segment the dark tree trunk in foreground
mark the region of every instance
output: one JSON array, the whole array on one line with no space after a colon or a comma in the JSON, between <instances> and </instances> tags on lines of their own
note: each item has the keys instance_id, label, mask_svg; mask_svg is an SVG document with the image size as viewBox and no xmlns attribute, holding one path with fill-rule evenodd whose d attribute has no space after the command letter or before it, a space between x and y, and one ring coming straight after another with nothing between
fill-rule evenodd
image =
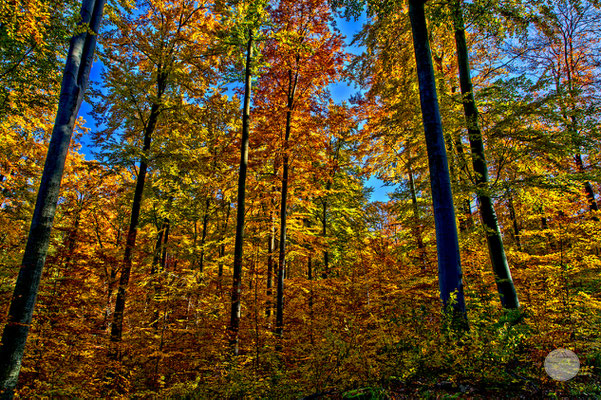
<instances>
[{"instance_id":1,"label":"dark tree trunk in foreground","mask_svg":"<svg viewBox=\"0 0 601 400\"><path fill-rule=\"evenodd\" d=\"M58 109L41 180L24 255L12 298L6 325L4 329L0 350L0 398L5 399L13 398L20 370L22 359L48 248L66 158L75 122L87 85L96 43L96 37L102 16L104 0L84 0L81 9L82 24L88 24L90 30L72 38L64 70Z\"/></svg>"},{"instance_id":2,"label":"dark tree trunk in foreground","mask_svg":"<svg viewBox=\"0 0 601 400\"><path fill-rule=\"evenodd\" d=\"M289 70L289 82L285 132L285 136L283 154L283 167L281 200L280 221L279 261L277 279L276 308L276 318L275 333L281 339L283 329L284 287L286 244L287 214L287 203L289 176L289 141L291 132L292 112L296 88L298 80L298 72L293 76L292 70Z\"/></svg>"},{"instance_id":3,"label":"dark tree trunk in foreground","mask_svg":"<svg viewBox=\"0 0 601 400\"><path fill-rule=\"evenodd\" d=\"M440 295L444 306L448 305L452 295L454 296L453 307L454 311L460 320L465 320L465 308L457 229L445 146L439 109L425 17L423 0L409 0L409 12L413 34L414 47L419 85L422 115L427 147L436 233Z\"/></svg>"},{"instance_id":4,"label":"dark tree trunk in foreground","mask_svg":"<svg viewBox=\"0 0 601 400\"><path fill-rule=\"evenodd\" d=\"M473 93L464 25L460 0L454 0L452 4L460 81L465 117L467 126L478 198L481 217L486 229L486 234L490 257L501 302L504 308L515 309L520 306L506 257L502 237L492 199L489 193L488 174L481 131L478 124L478 112Z\"/></svg>"},{"instance_id":5,"label":"dark tree trunk in foreground","mask_svg":"<svg viewBox=\"0 0 601 400\"><path fill-rule=\"evenodd\" d=\"M242 133L241 144L241 155L239 171L237 211L233 273L233 284L231 298L231 311L229 332L233 355L238 355L239 345L239 339L238 334L239 330L240 318L241 277L242 267L245 214L245 201L246 181L248 161L249 127L250 107L251 85L251 70L253 37L253 33L249 31L249 36L247 44L247 51L245 75L245 87L243 107Z\"/></svg>"}]
</instances>

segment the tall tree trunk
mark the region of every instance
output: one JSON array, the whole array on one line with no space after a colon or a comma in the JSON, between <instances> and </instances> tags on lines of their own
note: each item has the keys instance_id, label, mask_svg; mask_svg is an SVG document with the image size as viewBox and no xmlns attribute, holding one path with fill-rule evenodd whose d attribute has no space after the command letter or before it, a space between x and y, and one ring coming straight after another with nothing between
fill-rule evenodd
<instances>
[{"instance_id":1,"label":"tall tree trunk","mask_svg":"<svg viewBox=\"0 0 601 400\"><path fill-rule=\"evenodd\" d=\"M519 302L505 254L501 233L491 197L489 193L488 174L481 131L478 122L478 112L473 93L463 18L460 0L453 0L452 7L460 82L464 109L472 157L472 162L477 188L477 194L480 205L480 214L486 229L486 234L490 257L501 302L504 308L515 309L519 307Z\"/></svg>"},{"instance_id":2,"label":"tall tree trunk","mask_svg":"<svg viewBox=\"0 0 601 400\"><path fill-rule=\"evenodd\" d=\"M199 265L199 269L202 273L204 268L205 245L207 233L208 218L208 214L210 205L210 197L207 197L203 218L202 232L201 237L201 251Z\"/></svg>"},{"instance_id":3,"label":"tall tree trunk","mask_svg":"<svg viewBox=\"0 0 601 400\"><path fill-rule=\"evenodd\" d=\"M153 255L153 259L151 267L151 275L155 274L159 268L159 261L161 261L162 250L163 246L163 237L165 233L169 221L166 217L162 222L161 227L157 234L157 238L155 246L155 251Z\"/></svg>"},{"instance_id":4,"label":"tall tree trunk","mask_svg":"<svg viewBox=\"0 0 601 400\"><path fill-rule=\"evenodd\" d=\"M3 332L0 350L0 399L12 399L17 382L45 260L47 254L53 221L58 200L61 180L75 121L88 83L89 73L92 66L97 34L103 12L104 0L84 0L81 9L81 24L87 24L89 29L71 39L62 81L58 109L41 180L26 246L11 302L6 325Z\"/></svg>"},{"instance_id":5,"label":"tall tree trunk","mask_svg":"<svg viewBox=\"0 0 601 400\"><path fill-rule=\"evenodd\" d=\"M241 146L241 156L239 170L238 191L237 214L234 254L233 277L233 284L231 298L231 311L229 331L232 353L237 357L239 349L240 300L241 296L241 279L243 252L244 229L245 217L245 203L246 181L248 162L249 126L251 89L251 71L253 36L253 32L249 30L249 36L247 44L247 52L245 74L245 87L243 109Z\"/></svg>"},{"instance_id":6,"label":"tall tree trunk","mask_svg":"<svg viewBox=\"0 0 601 400\"><path fill-rule=\"evenodd\" d=\"M226 215L223 227L221 242L219 249L219 257L220 259L218 269L218 277L221 278L223 274L223 258L225 255L225 241L227 233L227 229L231 208L229 201L226 204Z\"/></svg>"},{"instance_id":7,"label":"tall tree trunk","mask_svg":"<svg viewBox=\"0 0 601 400\"><path fill-rule=\"evenodd\" d=\"M153 103L147 125L144 130L144 139L141 159L132 205L129 228L126 240L126 244L115 304L110 335L111 342L120 342L122 338L123 328L123 318L127 292L130 276L132 264L132 256L136 243L136 239L144 187L148 166L148 160L151 142L151 138L157 123L158 117L160 113L160 105L157 103ZM158 99L160 100L163 87L161 83L159 84Z\"/></svg>"},{"instance_id":8,"label":"tall tree trunk","mask_svg":"<svg viewBox=\"0 0 601 400\"><path fill-rule=\"evenodd\" d=\"M584 187L585 193L589 206L590 211L597 211L599 210L591 183L588 181L584 181ZM577 153L574 157L575 165L576 163L577 171L581 174L585 172L584 164L580 153ZM598 217L593 217L596 219Z\"/></svg>"},{"instance_id":9,"label":"tall tree trunk","mask_svg":"<svg viewBox=\"0 0 601 400\"><path fill-rule=\"evenodd\" d=\"M294 104L295 93L298 80L298 71L293 75L292 70L288 70L289 82L287 105L285 133L283 153L283 167L280 218L280 229L279 258L277 282L276 307L276 318L275 333L281 339L283 332L283 318L284 296L284 278L285 270L287 216L287 203L289 176L289 141L291 132L292 112Z\"/></svg>"},{"instance_id":10,"label":"tall tree trunk","mask_svg":"<svg viewBox=\"0 0 601 400\"><path fill-rule=\"evenodd\" d=\"M273 259L273 255L275 248L275 226L273 212L272 210L270 213L270 234L268 238L267 271L267 289L266 293L267 297L266 311L266 315L268 318L271 316L272 300L273 274L274 266Z\"/></svg>"},{"instance_id":11,"label":"tall tree trunk","mask_svg":"<svg viewBox=\"0 0 601 400\"><path fill-rule=\"evenodd\" d=\"M323 260L323 265L322 278L324 279L329 276L329 257L330 259L329 248L327 242L327 229L328 223L327 219L328 203L328 194L331 188L332 183L329 180L326 184L326 192L325 196L323 200L322 211L322 237L324 241Z\"/></svg>"},{"instance_id":12,"label":"tall tree trunk","mask_svg":"<svg viewBox=\"0 0 601 400\"><path fill-rule=\"evenodd\" d=\"M460 168L463 173L459 175L460 184L463 184L471 175L465 159L465 155L464 148L461 136L457 136L455 143L455 147L459 160L459 164ZM462 203L460 208L463 214L463 218L460 219L460 224L462 225L460 228L461 231L466 231L470 230L474 228L474 224L472 216L471 205L470 199L463 199Z\"/></svg>"},{"instance_id":13,"label":"tall tree trunk","mask_svg":"<svg viewBox=\"0 0 601 400\"><path fill-rule=\"evenodd\" d=\"M424 248L420 218L416 192L414 179L413 172L411 166L411 162L408 163L409 181L409 186L412 203L413 215L414 223L414 234L416 238L418 249L423 250ZM424 251L419 251L423 257L425 256Z\"/></svg>"},{"instance_id":14,"label":"tall tree trunk","mask_svg":"<svg viewBox=\"0 0 601 400\"><path fill-rule=\"evenodd\" d=\"M440 116L426 22L424 10L424 0L409 0L409 14L411 22L419 86L423 122L425 133L428 157L434 213L437 245L440 295L444 307L448 305L452 295L456 296L453 304L454 312L457 316L456 321L461 324L466 319L458 238L448 166Z\"/></svg>"},{"instance_id":15,"label":"tall tree trunk","mask_svg":"<svg viewBox=\"0 0 601 400\"><path fill-rule=\"evenodd\" d=\"M509 210L510 218L512 222L514 238L518 251L522 251L520 235L520 231L518 223L513 199L512 191L511 188L508 192L508 206Z\"/></svg>"},{"instance_id":16,"label":"tall tree trunk","mask_svg":"<svg viewBox=\"0 0 601 400\"><path fill-rule=\"evenodd\" d=\"M165 225L164 240L162 248L161 260L160 269L161 271L165 270L167 263L167 245L169 237L170 227L170 220L167 218L165 218Z\"/></svg>"},{"instance_id":17,"label":"tall tree trunk","mask_svg":"<svg viewBox=\"0 0 601 400\"><path fill-rule=\"evenodd\" d=\"M153 289L154 293L152 298L151 307L155 307L149 326L158 331L158 326L159 312L157 303L160 295L160 284L155 276L160 271L164 268L164 265L159 265L159 263L162 259L162 251L164 246L163 239L168 224L168 220L166 217L161 224L162 225L157 234L157 238L150 272L153 279Z\"/></svg>"}]
</instances>

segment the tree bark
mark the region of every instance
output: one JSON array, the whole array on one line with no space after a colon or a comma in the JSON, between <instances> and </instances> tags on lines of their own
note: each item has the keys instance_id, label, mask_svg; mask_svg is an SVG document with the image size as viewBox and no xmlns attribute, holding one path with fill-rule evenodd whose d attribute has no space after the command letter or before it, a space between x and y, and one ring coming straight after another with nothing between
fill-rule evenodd
<instances>
[{"instance_id":1,"label":"tree bark","mask_svg":"<svg viewBox=\"0 0 601 400\"><path fill-rule=\"evenodd\" d=\"M463 99L463 104L471 151L473 167L482 221L485 226L489 253L502 306L509 309L516 309L520 306L506 257L500 229L490 193L488 181L488 174L481 131L478 122L478 112L473 93L464 24L460 0L454 0L452 4L452 10L454 18L454 28L461 90Z\"/></svg>"},{"instance_id":2,"label":"tree bark","mask_svg":"<svg viewBox=\"0 0 601 400\"><path fill-rule=\"evenodd\" d=\"M233 279L233 284L231 298L231 311L229 331L230 339L230 343L233 355L237 356L239 349L240 300L241 296L241 280L245 216L245 203L246 181L248 161L249 128L250 108L251 86L251 71L253 36L253 32L249 31L249 36L247 44L247 50L245 74L245 87L243 107L241 148L241 156L239 170L237 211L235 243L234 252Z\"/></svg>"},{"instance_id":3,"label":"tree bark","mask_svg":"<svg viewBox=\"0 0 601 400\"><path fill-rule=\"evenodd\" d=\"M58 109L41 180L24 255L11 301L7 322L3 332L0 350L0 399L12 399L19 375L22 359L36 301L37 294L46 257L66 158L75 122L87 85L94 54L98 29L101 21L104 4L104 0L84 0L81 9L81 24L87 24L89 29L71 39L63 76Z\"/></svg>"},{"instance_id":4,"label":"tree bark","mask_svg":"<svg viewBox=\"0 0 601 400\"><path fill-rule=\"evenodd\" d=\"M419 85L421 109L427 148L433 203L437 245L439 284L441 300L445 308L450 304L451 297L454 296L453 309L456 316L455 320L462 324L466 319L458 238L445 145L436 91L436 87L424 10L424 0L409 0L409 14L411 22Z\"/></svg>"}]
</instances>

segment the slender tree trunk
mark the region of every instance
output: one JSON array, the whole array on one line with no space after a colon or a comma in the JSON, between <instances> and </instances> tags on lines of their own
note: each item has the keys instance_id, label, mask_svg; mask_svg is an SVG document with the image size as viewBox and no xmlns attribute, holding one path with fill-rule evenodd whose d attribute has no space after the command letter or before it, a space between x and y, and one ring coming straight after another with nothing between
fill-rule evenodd
<instances>
[{"instance_id":1,"label":"slender tree trunk","mask_svg":"<svg viewBox=\"0 0 601 400\"><path fill-rule=\"evenodd\" d=\"M167 264L167 256L168 254L167 249L167 245L169 237L170 227L170 220L167 218L165 218L165 227L164 240L162 248L161 262L160 267L160 271L166 270L165 269Z\"/></svg>"},{"instance_id":2,"label":"slender tree trunk","mask_svg":"<svg viewBox=\"0 0 601 400\"><path fill-rule=\"evenodd\" d=\"M164 266L158 264L162 259L162 250L164 246L163 241L164 234L166 230L168 222L168 218L165 218L160 229L157 234L157 238L150 272L153 279L153 288L154 294L151 303L151 307L155 307L149 326L158 331L159 310L157 305L160 294L160 285L155 276Z\"/></svg>"},{"instance_id":3,"label":"slender tree trunk","mask_svg":"<svg viewBox=\"0 0 601 400\"><path fill-rule=\"evenodd\" d=\"M89 73L92 66L97 34L103 12L104 0L84 0L81 9L81 24L88 24L88 30L72 38L64 70L58 109L41 180L23 259L11 301L7 322L3 332L0 350L0 399L12 399L17 382L45 260L47 253L53 221L58 200L61 180L75 121L88 83Z\"/></svg>"},{"instance_id":4,"label":"slender tree trunk","mask_svg":"<svg viewBox=\"0 0 601 400\"><path fill-rule=\"evenodd\" d=\"M589 206L590 211L597 211L599 210L591 183L589 181L585 181L583 186L584 186L585 193ZM575 164L579 173L584 173L585 171L584 165L581 154L577 153L574 157Z\"/></svg>"},{"instance_id":5,"label":"slender tree trunk","mask_svg":"<svg viewBox=\"0 0 601 400\"><path fill-rule=\"evenodd\" d=\"M465 160L465 155L464 148L461 137L457 136L455 143L455 147L459 160L459 165L461 170L464 174L460 174L459 179L460 184L463 184L470 176L470 172L468 168L467 164ZM460 222L461 225L460 230L465 232L474 228L474 224L472 216L471 205L470 199L463 199L462 203L460 208L463 214L463 217Z\"/></svg>"},{"instance_id":6,"label":"slender tree trunk","mask_svg":"<svg viewBox=\"0 0 601 400\"><path fill-rule=\"evenodd\" d=\"M510 218L512 222L514 237L518 251L522 251L520 235L520 231L515 210L512 192L510 189L508 192L508 206L509 210Z\"/></svg>"},{"instance_id":7,"label":"slender tree trunk","mask_svg":"<svg viewBox=\"0 0 601 400\"><path fill-rule=\"evenodd\" d=\"M233 277L233 285L231 297L231 311L229 331L230 339L230 343L233 355L237 356L239 349L240 301L241 295L241 279L243 252L244 229L245 217L245 203L246 181L248 161L249 128L250 108L251 86L251 70L253 37L253 33L249 31L249 36L247 44L247 51L245 75L245 88L243 108L242 134L241 143L241 156L239 170L238 193L236 229L234 254Z\"/></svg>"},{"instance_id":8,"label":"slender tree trunk","mask_svg":"<svg viewBox=\"0 0 601 400\"><path fill-rule=\"evenodd\" d=\"M519 308L519 302L505 254L501 233L491 197L489 193L488 174L481 131L478 124L478 112L473 93L465 32L460 0L453 0L452 9L454 16L454 24L461 91L472 156L472 162L477 188L477 194L480 205L480 214L486 229L486 234L490 257L503 308L514 309Z\"/></svg>"},{"instance_id":9,"label":"slender tree trunk","mask_svg":"<svg viewBox=\"0 0 601 400\"><path fill-rule=\"evenodd\" d=\"M324 269L323 267L322 278L324 279L329 276L329 250L327 242L327 230L328 222L327 218L328 204L328 194L331 188L331 181L326 182L326 194L323 200L322 211L322 237L324 241L323 259Z\"/></svg>"},{"instance_id":10,"label":"slender tree trunk","mask_svg":"<svg viewBox=\"0 0 601 400\"><path fill-rule=\"evenodd\" d=\"M285 262L286 250L287 209L287 203L289 176L289 142L291 131L292 113L294 102L296 87L298 80L298 72L293 76L292 70L289 70L289 83L284 144L283 153L283 166L280 221L279 263L277 282L276 305L276 319L275 332L279 339L283 334L283 318L284 296L284 277L286 266Z\"/></svg>"},{"instance_id":11,"label":"slender tree trunk","mask_svg":"<svg viewBox=\"0 0 601 400\"><path fill-rule=\"evenodd\" d=\"M226 215L224 223L222 235L221 242L219 250L219 257L220 259L218 269L218 276L220 279L223 275L223 266L224 268L223 258L225 255L225 241L227 233L227 228L231 209L229 201L226 204Z\"/></svg>"},{"instance_id":12,"label":"slender tree trunk","mask_svg":"<svg viewBox=\"0 0 601 400\"><path fill-rule=\"evenodd\" d=\"M136 239L144 187L148 166L148 159L151 142L151 138L155 128L160 111L160 105L153 102L148 122L144 130L144 140L138 176L137 177L128 232L126 240L126 244L123 262L117 293L110 336L111 342L120 342L122 338L123 328L123 319L127 292L130 276L132 264L132 254L136 244ZM161 94L159 90L159 99Z\"/></svg>"},{"instance_id":13,"label":"slender tree trunk","mask_svg":"<svg viewBox=\"0 0 601 400\"><path fill-rule=\"evenodd\" d=\"M437 245L440 295L444 306L448 305L452 295L456 298L452 304L459 323L466 320L461 267L456 223L444 140L436 90L424 10L424 0L409 0L409 14L412 27L414 48L417 67L423 123L425 132L432 193Z\"/></svg>"},{"instance_id":14,"label":"slender tree trunk","mask_svg":"<svg viewBox=\"0 0 601 400\"><path fill-rule=\"evenodd\" d=\"M208 197L205 204L205 208L203 217L203 221L201 239L201 251L199 264L199 268L200 272L203 272L204 264L205 248L204 248L206 240L207 232L208 219L208 215L210 204L210 197Z\"/></svg>"},{"instance_id":15,"label":"slender tree trunk","mask_svg":"<svg viewBox=\"0 0 601 400\"><path fill-rule=\"evenodd\" d=\"M273 274L274 266L273 259L273 255L275 248L275 226L273 212L270 212L270 234L268 240L267 271L267 288L266 295L267 293L266 315L268 318L271 316L272 300Z\"/></svg>"},{"instance_id":16,"label":"slender tree trunk","mask_svg":"<svg viewBox=\"0 0 601 400\"><path fill-rule=\"evenodd\" d=\"M409 170L409 186L412 203L413 214L414 224L414 234L416 238L418 249L423 250L424 248L420 218L416 191L412 168L409 162L408 168ZM421 252L422 256L425 256L424 252Z\"/></svg>"},{"instance_id":17,"label":"slender tree trunk","mask_svg":"<svg viewBox=\"0 0 601 400\"><path fill-rule=\"evenodd\" d=\"M157 238L155 246L155 251L153 255L153 259L151 267L151 275L157 274L156 273L159 265L159 261L161 261L162 250L163 246L163 237L167 227L168 223L168 219L166 218L162 221L162 225L160 229L157 234Z\"/></svg>"}]
</instances>

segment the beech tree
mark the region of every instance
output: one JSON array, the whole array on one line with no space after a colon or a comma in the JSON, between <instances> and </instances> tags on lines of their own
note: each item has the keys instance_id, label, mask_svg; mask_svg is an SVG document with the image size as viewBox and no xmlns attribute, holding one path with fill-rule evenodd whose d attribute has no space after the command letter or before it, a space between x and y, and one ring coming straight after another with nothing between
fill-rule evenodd
<instances>
[{"instance_id":1,"label":"beech tree","mask_svg":"<svg viewBox=\"0 0 601 400\"><path fill-rule=\"evenodd\" d=\"M0 391L2 398L12 398L19 374L26 341L28 335L39 286L45 261L66 158L76 118L87 87L90 70L93 62L96 39L102 16L104 0L83 0L79 28L85 30L72 37L64 71L57 115L40 185L27 243L11 302L7 324L4 328L0 350Z\"/></svg>"},{"instance_id":2,"label":"beech tree","mask_svg":"<svg viewBox=\"0 0 601 400\"><path fill-rule=\"evenodd\" d=\"M452 295L456 297L452 302L454 310L459 314L461 318L465 318L465 303L463 295L462 275L457 232L445 145L442 129L433 68L424 9L425 0L409 0L409 13L413 34L413 39L420 93L423 122L426 138L436 231L440 293L441 298L445 308L449 303Z\"/></svg>"},{"instance_id":3,"label":"beech tree","mask_svg":"<svg viewBox=\"0 0 601 400\"><path fill-rule=\"evenodd\" d=\"M482 221L486 228L486 235L491 261L503 307L511 309L516 309L520 306L507 261L500 229L490 193L488 178L488 171L482 135L478 120L478 111L474 96L469 63L468 50L465 34L465 28L460 0L454 0L450 7L453 19L461 92L463 99L463 104L471 151L472 162L477 188L477 193Z\"/></svg>"},{"instance_id":4,"label":"beech tree","mask_svg":"<svg viewBox=\"0 0 601 400\"><path fill-rule=\"evenodd\" d=\"M542 358L559 343L578 354L584 373L597 365L601 308L598 245L601 226L582 186L587 180L595 194L599 190L598 112L598 40L594 35L596 2L557 0L521 2L369 2L358 37L342 37L354 31L321 1L243 1L143 0L114 2L101 41L102 84L97 87L91 128L80 118L74 124L45 261L15 397L24 398L207 398L426 397L472 393L488 398L531 398L547 392L562 397L599 393L599 377L586 373L562 383L540 378ZM12 102L0 122L0 303L8 306L27 235L24 218L31 209L48 143L46 116L55 112L52 83L22 103ZM493 199L498 226L513 233L502 239L525 314L515 321L498 303L498 276L490 268L486 221L467 215L477 195ZM0 4L0 52L31 43L15 28L22 19L24 33L45 28L64 12L46 8L57 0L16 0ZM134 193L141 199L125 296L120 341L111 341L116 286L124 261ZM30 59L23 63L23 80L38 70L51 70L46 84L61 72ZM581 17L589 21L567 42L557 25L576 26ZM12 100L38 84L34 80L24 87L8 90ZM143 189L135 193L142 160L147 165ZM0 314L0 325L11 331L12 315ZM557 24L558 16L571 15L573 23ZM581 172L573 159L579 151L583 163ZM0 74L24 52L0 66ZM25 15L27 4L40 16ZM93 144L80 134L92 131ZM451 12L463 11L464 23ZM281 286L276 294L274 271Z\"/></svg>"},{"instance_id":5,"label":"beech tree","mask_svg":"<svg viewBox=\"0 0 601 400\"><path fill-rule=\"evenodd\" d=\"M298 3L283 0L272 11L272 18L278 29L274 31L275 40L269 42L265 50L265 57L271 67L267 69L260 82L260 96L264 109L278 111L276 115L271 114L268 118L272 121L270 126L280 132L281 174L280 221L276 300L276 314L275 333L281 337L283 333L284 287L286 264L288 217L291 177L290 170L293 159L294 143L298 143L303 139L307 141L311 140L310 132L313 127L307 126L304 134L300 129L301 123L295 121L296 116L302 115L308 120L326 86L338 77L344 56L341 50L342 45L341 36L333 32L328 25L332 18L328 5L320 0ZM297 129L302 136L293 139L293 133Z\"/></svg>"},{"instance_id":6,"label":"beech tree","mask_svg":"<svg viewBox=\"0 0 601 400\"><path fill-rule=\"evenodd\" d=\"M253 56L253 49L261 35L260 29L265 22L265 3L261 1L250 0L249 2L242 2L238 11L243 20L234 22L234 32L232 36L237 39L244 38L239 42L244 43L246 53L244 68L244 91L242 115L242 127L237 198L236 231L234 249L233 283L231 295L231 308L229 330L229 340L232 347L232 353L238 356L239 344L238 334L240 323L240 319L243 251L244 241L246 182L248 168L250 124L250 106L252 79L254 67L252 62L256 62L257 55Z\"/></svg>"},{"instance_id":7,"label":"beech tree","mask_svg":"<svg viewBox=\"0 0 601 400\"><path fill-rule=\"evenodd\" d=\"M204 14L204 3L190 0L172 2L152 1L142 3L144 12L139 13L127 8L111 19L115 27L106 34L107 47L103 56L108 68L104 75L104 84L109 90L105 93L99 92L98 119L107 123L107 128L96 137L108 162L128 163L132 151L139 157L139 163L123 260L117 288L117 294L110 335L111 341L120 342L122 338L125 304L142 205L144 189L152 157L151 144L153 136L159 128L161 117L166 108L174 107L185 95L190 99L201 99L206 87L206 80L211 71L206 55L209 41L206 34L213 24L213 17ZM121 143L114 143L121 133L127 142L135 143L127 147L125 159L119 159ZM129 122L129 129L123 133L120 126L124 122ZM134 147L142 145L134 151L130 146Z\"/></svg>"}]
</instances>

